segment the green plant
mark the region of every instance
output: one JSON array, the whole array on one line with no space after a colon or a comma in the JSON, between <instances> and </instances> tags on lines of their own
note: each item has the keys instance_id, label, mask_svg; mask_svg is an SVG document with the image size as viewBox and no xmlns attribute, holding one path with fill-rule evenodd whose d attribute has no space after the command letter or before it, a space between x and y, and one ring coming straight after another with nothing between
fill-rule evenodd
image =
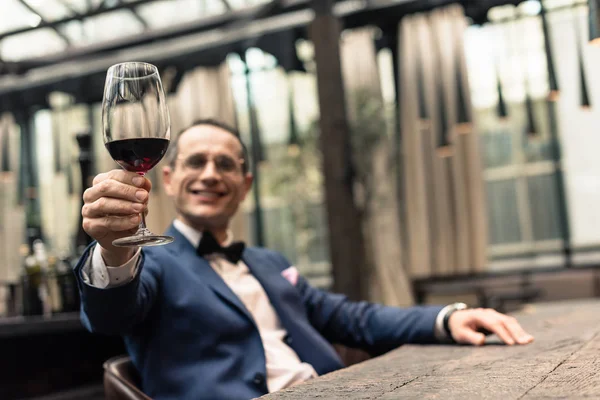
<instances>
[{"instance_id":1,"label":"green plant","mask_svg":"<svg viewBox=\"0 0 600 400\"><path fill-rule=\"evenodd\" d=\"M266 195L282 199L289 210L295 230L295 243L300 265L309 263L308 256L309 248L314 242L317 236L316 230L310 220L311 206L320 202L320 195L322 191L323 179L321 169L321 155L318 145L318 125L314 122L307 131L300 136L301 140L298 145L289 145L283 144L270 146L268 164L264 165L262 177L265 188Z\"/></svg>"},{"instance_id":2,"label":"green plant","mask_svg":"<svg viewBox=\"0 0 600 400\"><path fill-rule=\"evenodd\" d=\"M368 213L369 204L375 200L374 196L376 183L373 174L374 158L382 155L377 149L388 137L387 133L389 124L386 118L386 114L382 100L366 89L359 89L350 94L350 104L349 108L354 180L354 194L357 205L363 214ZM390 168L393 163L393 149L391 145L383 155L386 159L384 161Z\"/></svg>"}]
</instances>

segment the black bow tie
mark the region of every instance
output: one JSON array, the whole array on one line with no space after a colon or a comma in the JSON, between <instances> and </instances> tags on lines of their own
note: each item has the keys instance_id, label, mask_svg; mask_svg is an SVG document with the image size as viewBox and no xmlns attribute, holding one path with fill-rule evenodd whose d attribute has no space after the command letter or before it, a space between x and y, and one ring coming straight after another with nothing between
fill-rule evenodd
<instances>
[{"instance_id":1,"label":"black bow tie","mask_svg":"<svg viewBox=\"0 0 600 400\"><path fill-rule=\"evenodd\" d=\"M223 254L225 258L233 264L237 264L240 259L245 248L245 244L242 242L235 242L227 247L222 247L211 233L205 230L202 235L200 242L197 249L197 254L202 257L215 253Z\"/></svg>"}]
</instances>

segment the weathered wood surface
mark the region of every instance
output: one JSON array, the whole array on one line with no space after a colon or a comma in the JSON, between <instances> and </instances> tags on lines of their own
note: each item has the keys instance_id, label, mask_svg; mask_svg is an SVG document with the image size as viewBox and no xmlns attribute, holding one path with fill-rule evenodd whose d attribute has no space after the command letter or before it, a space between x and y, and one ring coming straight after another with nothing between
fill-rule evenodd
<instances>
[{"instance_id":1,"label":"weathered wood surface","mask_svg":"<svg viewBox=\"0 0 600 400\"><path fill-rule=\"evenodd\" d=\"M600 399L600 300L589 300L529 305L515 315L527 331L535 336L535 342L526 346L506 346L501 344L496 336L489 337L485 346L479 348L453 345L404 346L387 354L343 370L326 375L297 386L265 396L264 400L329 399L388 399L566 399Z\"/></svg>"}]
</instances>

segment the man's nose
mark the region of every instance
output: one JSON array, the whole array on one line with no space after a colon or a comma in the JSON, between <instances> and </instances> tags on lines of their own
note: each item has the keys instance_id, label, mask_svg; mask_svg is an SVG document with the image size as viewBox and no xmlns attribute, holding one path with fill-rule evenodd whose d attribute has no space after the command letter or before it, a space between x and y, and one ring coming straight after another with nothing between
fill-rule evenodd
<instances>
[{"instance_id":1,"label":"man's nose","mask_svg":"<svg viewBox=\"0 0 600 400\"><path fill-rule=\"evenodd\" d=\"M210 181L218 181L221 177L220 173L216 167L214 162L211 160L209 160L204 167L201 172L201 177L199 177L203 180Z\"/></svg>"}]
</instances>

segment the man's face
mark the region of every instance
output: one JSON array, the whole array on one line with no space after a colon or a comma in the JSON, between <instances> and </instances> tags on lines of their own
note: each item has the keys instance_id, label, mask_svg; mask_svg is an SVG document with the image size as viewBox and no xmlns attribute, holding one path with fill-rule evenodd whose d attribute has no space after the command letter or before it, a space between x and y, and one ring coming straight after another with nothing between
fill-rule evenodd
<instances>
[{"instance_id":1,"label":"man's face","mask_svg":"<svg viewBox=\"0 0 600 400\"><path fill-rule=\"evenodd\" d=\"M178 143L178 156L174 168L168 167L163 168L163 177L166 193L173 198L175 205L180 217L188 224L199 229L213 228L218 229L226 228L230 220L237 210L239 205L245 198L252 184L252 175L243 173L242 150L240 142L230 133L221 128L209 125L201 125L193 127L182 133Z\"/></svg>"}]
</instances>

